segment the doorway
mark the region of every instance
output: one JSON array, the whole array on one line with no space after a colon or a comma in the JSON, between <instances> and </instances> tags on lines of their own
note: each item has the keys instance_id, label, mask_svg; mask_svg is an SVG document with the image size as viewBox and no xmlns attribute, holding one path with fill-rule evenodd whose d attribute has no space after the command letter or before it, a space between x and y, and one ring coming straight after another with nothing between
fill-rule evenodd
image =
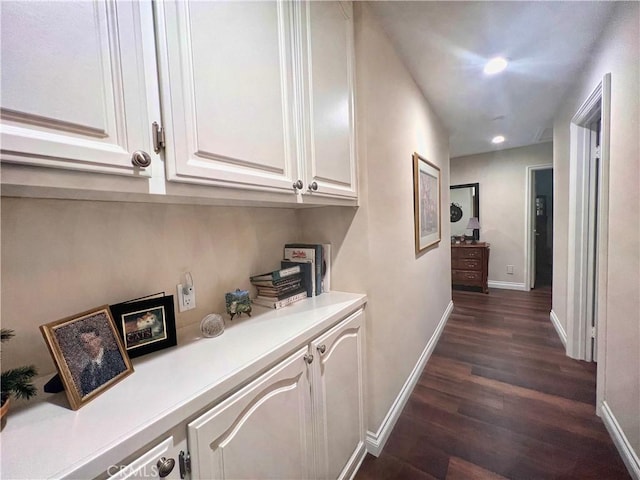
<instances>
[{"instance_id":1,"label":"doorway","mask_svg":"<svg viewBox=\"0 0 640 480\"><path fill-rule=\"evenodd\" d=\"M533 272L531 288L536 289L552 287L553 255L553 168L546 168L533 171L534 219L534 238L535 260L533 264Z\"/></svg>"},{"instance_id":2,"label":"doorway","mask_svg":"<svg viewBox=\"0 0 640 480\"><path fill-rule=\"evenodd\" d=\"M525 231L525 291L537 288L550 287L552 279L553 214L553 164L548 164L526 166L525 212L526 216Z\"/></svg>"}]
</instances>

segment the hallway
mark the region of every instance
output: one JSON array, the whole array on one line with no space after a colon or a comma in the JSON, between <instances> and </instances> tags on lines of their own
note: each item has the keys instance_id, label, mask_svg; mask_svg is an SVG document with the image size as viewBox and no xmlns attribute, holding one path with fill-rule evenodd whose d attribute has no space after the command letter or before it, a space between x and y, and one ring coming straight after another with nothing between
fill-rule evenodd
<instances>
[{"instance_id":1,"label":"hallway","mask_svg":"<svg viewBox=\"0 0 640 480\"><path fill-rule=\"evenodd\" d=\"M548 287L529 292L492 289L489 295L472 292L453 291L454 310L433 354L400 417L380 457L367 456L355 478L359 480L378 479L579 479L626 479L630 478L602 422L595 414L595 364L576 361L565 356L564 349L549 319L552 292Z\"/></svg>"}]
</instances>

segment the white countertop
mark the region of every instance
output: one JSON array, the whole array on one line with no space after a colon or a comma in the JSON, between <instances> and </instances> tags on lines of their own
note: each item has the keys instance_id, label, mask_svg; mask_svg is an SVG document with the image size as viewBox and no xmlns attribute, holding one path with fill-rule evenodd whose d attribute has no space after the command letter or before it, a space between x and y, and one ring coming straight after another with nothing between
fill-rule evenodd
<instances>
[{"instance_id":1,"label":"white countertop","mask_svg":"<svg viewBox=\"0 0 640 480\"><path fill-rule=\"evenodd\" d=\"M251 319L245 315L230 322L226 319L225 332L217 338L201 338L197 327L178 332L178 346L132 360L135 372L76 411L71 410L64 393L49 395L41 393L22 408L9 412L6 424L0 436L2 461L0 475L2 479L77 478L91 478L101 474L111 465L121 461L181 422L223 397L336 323L366 302L366 295L337 292L331 292L301 301L279 310L270 310L255 305Z\"/></svg>"}]
</instances>

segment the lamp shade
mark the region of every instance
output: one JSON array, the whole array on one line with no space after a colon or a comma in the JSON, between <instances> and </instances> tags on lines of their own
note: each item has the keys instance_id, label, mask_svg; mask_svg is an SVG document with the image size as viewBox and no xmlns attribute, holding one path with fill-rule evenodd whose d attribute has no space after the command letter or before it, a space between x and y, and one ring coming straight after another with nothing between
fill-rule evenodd
<instances>
[{"instance_id":1,"label":"lamp shade","mask_svg":"<svg viewBox=\"0 0 640 480\"><path fill-rule=\"evenodd\" d=\"M469 229L479 229L480 227L479 221L477 217L471 217L469 220L466 228Z\"/></svg>"}]
</instances>

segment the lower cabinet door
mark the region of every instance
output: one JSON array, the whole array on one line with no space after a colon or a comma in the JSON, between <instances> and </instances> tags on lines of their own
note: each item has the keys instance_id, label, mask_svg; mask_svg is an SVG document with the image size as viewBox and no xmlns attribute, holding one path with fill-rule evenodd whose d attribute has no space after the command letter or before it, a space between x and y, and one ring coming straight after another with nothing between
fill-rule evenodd
<instances>
[{"instance_id":1,"label":"lower cabinet door","mask_svg":"<svg viewBox=\"0 0 640 480\"><path fill-rule=\"evenodd\" d=\"M351 478L361 459L365 454L365 436L363 398L363 337L364 311L360 310L311 343L311 352L318 360L313 361L314 408L317 434L316 440L319 463L317 467L320 478L333 479Z\"/></svg>"},{"instance_id":2,"label":"lower cabinet door","mask_svg":"<svg viewBox=\"0 0 640 480\"><path fill-rule=\"evenodd\" d=\"M188 439L192 462L192 479L305 479L314 478L310 386L305 358L308 348L304 348L282 362L259 378L188 425Z\"/></svg>"},{"instance_id":3,"label":"lower cabinet door","mask_svg":"<svg viewBox=\"0 0 640 480\"><path fill-rule=\"evenodd\" d=\"M151 448L133 455L133 459L116 464L109 467L104 474L99 476L98 479L119 480L148 479L162 479L173 480L180 479L180 471L178 463L179 451L186 450L186 441L184 423L178 428L174 429L169 437L161 441Z\"/></svg>"}]
</instances>

